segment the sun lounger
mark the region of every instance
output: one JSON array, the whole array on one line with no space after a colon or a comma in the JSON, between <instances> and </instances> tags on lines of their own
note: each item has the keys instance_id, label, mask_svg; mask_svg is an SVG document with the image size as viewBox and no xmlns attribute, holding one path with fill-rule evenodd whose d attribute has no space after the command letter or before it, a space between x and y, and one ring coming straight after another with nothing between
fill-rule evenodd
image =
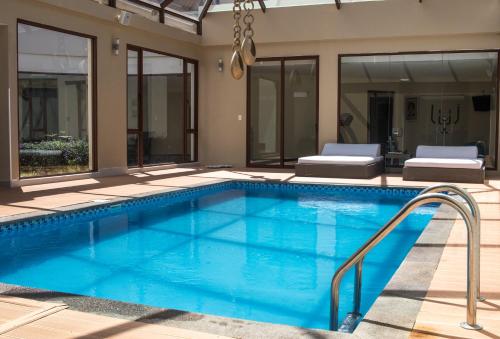
<instances>
[{"instance_id":1,"label":"sun lounger","mask_svg":"<svg viewBox=\"0 0 500 339\"><path fill-rule=\"evenodd\" d=\"M320 155L299 158L296 167L296 176L317 177L352 178L371 178L381 174L384 170L384 158L380 154L380 144L344 144L326 143Z\"/></svg>"},{"instance_id":2,"label":"sun lounger","mask_svg":"<svg viewBox=\"0 0 500 339\"><path fill-rule=\"evenodd\" d=\"M430 181L459 182L470 183L483 183L485 176L485 168L483 159L478 158L478 150L476 146L417 146L416 157L406 161L403 171L403 180Z\"/></svg>"}]
</instances>

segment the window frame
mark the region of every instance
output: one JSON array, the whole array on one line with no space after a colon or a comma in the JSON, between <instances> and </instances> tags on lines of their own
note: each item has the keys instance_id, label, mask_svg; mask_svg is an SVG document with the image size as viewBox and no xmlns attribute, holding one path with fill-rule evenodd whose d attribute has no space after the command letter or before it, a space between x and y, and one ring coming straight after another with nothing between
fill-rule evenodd
<instances>
[{"instance_id":1,"label":"window frame","mask_svg":"<svg viewBox=\"0 0 500 339\"><path fill-rule=\"evenodd\" d=\"M93 173L98 171L98 141L97 106L97 36L92 35L71 30L42 23L32 21L20 18L16 19L16 60L17 102L17 129L16 133L17 137L17 154L18 176L19 180L23 180L59 176L68 176L82 174ZM92 120L92 130L88 140L92 140L92 148L89 148L89 159L92 165L88 171L57 174L21 177L20 155L19 151L20 143L20 118L19 91L20 85L19 56L19 24L27 25L56 32L67 34L89 39L91 43L91 57L89 61L91 68L91 72L87 75L91 77L89 83L91 87L91 103L88 104L91 109L90 117Z\"/></svg>"}]
</instances>

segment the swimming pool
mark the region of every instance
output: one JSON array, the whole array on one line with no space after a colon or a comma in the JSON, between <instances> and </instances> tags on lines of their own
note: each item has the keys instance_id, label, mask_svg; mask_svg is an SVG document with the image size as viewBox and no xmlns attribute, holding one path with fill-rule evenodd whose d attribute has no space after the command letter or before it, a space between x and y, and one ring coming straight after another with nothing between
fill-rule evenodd
<instances>
[{"instance_id":1,"label":"swimming pool","mask_svg":"<svg viewBox=\"0 0 500 339\"><path fill-rule=\"evenodd\" d=\"M12 284L193 312L312 328L328 329L330 281L337 267L419 191L414 189L352 187L317 185L259 183L234 181L128 201L121 204L62 214L5 226L0 229L0 281ZM418 209L368 255L364 262L361 311L365 314L399 266L433 215L436 207L424 207ZM341 285L340 320L352 308L353 276L351 271Z\"/></svg>"}]
</instances>

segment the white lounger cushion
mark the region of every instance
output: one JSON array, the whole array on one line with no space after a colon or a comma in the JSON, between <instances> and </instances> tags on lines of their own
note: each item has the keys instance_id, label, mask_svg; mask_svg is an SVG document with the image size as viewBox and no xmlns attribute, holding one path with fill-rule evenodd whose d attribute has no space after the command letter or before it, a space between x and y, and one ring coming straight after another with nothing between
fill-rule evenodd
<instances>
[{"instance_id":1,"label":"white lounger cushion","mask_svg":"<svg viewBox=\"0 0 500 339\"><path fill-rule=\"evenodd\" d=\"M478 150L476 146L428 146L418 145L416 152L416 158L429 158L452 159L478 159Z\"/></svg>"},{"instance_id":2,"label":"white lounger cushion","mask_svg":"<svg viewBox=\"0 0 500 339\"><path fill-rule=\"evenodd\" d=\"M480 169L483 165L483 159L460 159L438 158L413 158L405 161L405 167L415 167L438 168L449 168L472 169Z\"/></svg>"},{"instance_id":3,"label":"white lounger cushion","mask_svg":"<svg viewBox=\"0 0 500 339\"><path fill-rule=\"evenodd\" d=\"M380 151L381 147L380 144L346 144L326 143L320 155L327 156L353 156L372 157L374 158L380 156Z\"/></svg>"},{"instance_id":4,"label":"white lounger cushion","mask_svg":"<svg viewBox=\"0 0 500 339\"><path fill-rule=\"evenodd\" d=\"M345 165L357 165L362 166L369 165L376 162L383 160L383 157L379 156L378 157L364 156L349 156L319 155L317 156L311 156L299 158L298 161L299 164L314 164L318 165L322 164Z\"/></svg>"}]
</instances>

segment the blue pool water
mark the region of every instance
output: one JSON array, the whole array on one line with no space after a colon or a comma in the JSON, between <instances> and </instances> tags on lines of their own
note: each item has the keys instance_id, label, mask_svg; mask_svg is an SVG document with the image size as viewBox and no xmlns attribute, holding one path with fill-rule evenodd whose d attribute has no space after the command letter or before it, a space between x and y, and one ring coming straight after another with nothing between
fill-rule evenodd
<instances>
[{"instance_id":1,"label":"blue pool water","mask_svg":"<svg viewBox=\"0 0 500 339\"><path fill-rule=\"evenodd\" d=\"M308 185L254 184L242 182L233 182L128 203L118 206L14 225L0 231L0 281L19 285L188 311L312 328L328 329L330 281L337 267L408 201L419 192L414 190L334 187ZM362 297L362 313L366 312L385 286L431 218L435 207L422 207L414 213L368 255L364 262ZM353 274L347 274L341 288L340 319L352 309Z\"/></svg>"}]
</instances>

